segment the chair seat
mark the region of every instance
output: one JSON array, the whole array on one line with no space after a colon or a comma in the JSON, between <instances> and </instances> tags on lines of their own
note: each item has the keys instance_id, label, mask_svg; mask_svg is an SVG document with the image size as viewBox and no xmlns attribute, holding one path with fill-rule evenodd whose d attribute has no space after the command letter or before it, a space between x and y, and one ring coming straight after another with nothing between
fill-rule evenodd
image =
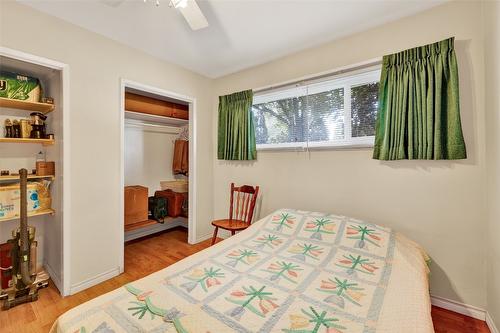
<instances>
[{"instance_id":1,"label":"chair seat","mask_svg":"<svg viewBox=\"0 0 500 333\"><path fill-rule=\"evenodd\" d=\"M216 220L212 221L212 225L226 230L232 230L236 231L243 230L247 228L248 228L249 224L242 220L220 219L221 220Z\"/></svg>"}]
</instances>

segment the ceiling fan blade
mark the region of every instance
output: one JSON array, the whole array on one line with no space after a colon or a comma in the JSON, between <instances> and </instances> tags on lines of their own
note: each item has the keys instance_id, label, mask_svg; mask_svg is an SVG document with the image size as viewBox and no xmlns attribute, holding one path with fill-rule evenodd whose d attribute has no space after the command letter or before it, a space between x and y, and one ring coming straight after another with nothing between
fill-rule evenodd
<instances>
[{"instance_id":1,"label":"ceiling fan blade","mask_svg":"<svg viewBox=\"0 0 500 333\"><path fill-rule=\"evenodd\" d=\"M115 8L121 5L125 0L101 0L100 2L111 7L115 7Z\"/></svg>"},{"instance_id":2,"label":"ceiling fan blade","mask_svg":"<svg viewBox=\"0 0 500 333\"><path fill-rule=\"evenodd\" d=\"M180 7L178 8L188 23L192 30L197 30L202 29L208 27L208 22L195 0L187 0L185 7Z\"/></svg>"}]
</instances>

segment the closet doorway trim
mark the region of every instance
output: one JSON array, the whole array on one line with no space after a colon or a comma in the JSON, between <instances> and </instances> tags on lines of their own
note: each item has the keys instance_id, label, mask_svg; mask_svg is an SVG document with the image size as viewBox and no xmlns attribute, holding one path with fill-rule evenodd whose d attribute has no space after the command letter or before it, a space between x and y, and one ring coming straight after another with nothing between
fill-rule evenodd
<instances>
[{"instance_id":1,"label":"closet doorway trim","mask_svg":"<svg viewBox=\"0 0 500 333\"><path fill-rule=\"evenodd\" d=\"M120 106L119 110L120 128L120 193L123 194L125 169L124 156L124 140L125 118L125 92L126 88L133 89L183 101L189 103L189 181L188 198L189 202L188 221L188 244L194 244L197 242L196 231L196 197L197 183L196 162L196 154L197 150L196 145L196 119L197 117L196 98L180 94L126 79L122 78L120 81ZM120 258L119 267L120 273L124 273L124 237L125 233L124 228L124 196L120 195L119 218L117 222L117 228L120 236Z\"/></svg>"}]
</instances>

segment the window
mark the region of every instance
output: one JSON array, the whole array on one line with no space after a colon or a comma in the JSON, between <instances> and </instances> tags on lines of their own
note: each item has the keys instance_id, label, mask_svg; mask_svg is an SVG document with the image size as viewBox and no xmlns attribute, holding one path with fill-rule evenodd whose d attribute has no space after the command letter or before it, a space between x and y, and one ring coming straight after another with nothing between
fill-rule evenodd
<instances>
[{"instance_id":1,"label":"window","mask_svg":"<svg viewBox=\"0 0 500 333\"><path fill-rule=\"evenodd\" d=\"M292 148L321 147L352 146L373 146L378 102L378 83L380 76L380 69L372 70L361 73L349 73L318 82L313 82L303 85L273 91L255 95L252 110L256 133L257 149Z\"/></svg>"}]
</instances>

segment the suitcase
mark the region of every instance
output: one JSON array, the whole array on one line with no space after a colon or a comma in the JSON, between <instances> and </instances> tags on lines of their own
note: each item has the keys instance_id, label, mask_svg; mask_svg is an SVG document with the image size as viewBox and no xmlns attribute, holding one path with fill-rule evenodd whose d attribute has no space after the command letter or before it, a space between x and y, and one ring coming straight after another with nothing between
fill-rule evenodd
<instances>
[{"instance_id":1,"label":"suitcase","mask_svg":"<svg viewBox=\"0 0 500 333\"><path fill-rule=\"evenodd\" d=\"M183 205L187 198L187 193L180 193L169 190L155 191L155 197L161 197L166 198L167 202L167 208L168 216L173 217L184 216L188 216L183 210Z\"/></svg>"},{"instance_id":2,"label":"suitcase","mask_svg":"<svg viewBox=\"0 0 500 333\"><path fill-rule=\"evenodd\" d=\"M182 212L181 216L186 217L187 219L188 215L188 201L189 203L188 197L188 193L181 193L184 195L184 199L182 207Z\"/></svg>"},{"instance_id":3,"label":"suitcase","mask_svg":"<svg viewBox=\"0 0 500 333\"><path fill-rule=\"evenodd\" d=\"M155 220L161 223L163 223L164 219L167 215L167 202L166 198L162 197L149 197L148 200L148 207L150 218Z\"/></svg>"}]
</instances>

